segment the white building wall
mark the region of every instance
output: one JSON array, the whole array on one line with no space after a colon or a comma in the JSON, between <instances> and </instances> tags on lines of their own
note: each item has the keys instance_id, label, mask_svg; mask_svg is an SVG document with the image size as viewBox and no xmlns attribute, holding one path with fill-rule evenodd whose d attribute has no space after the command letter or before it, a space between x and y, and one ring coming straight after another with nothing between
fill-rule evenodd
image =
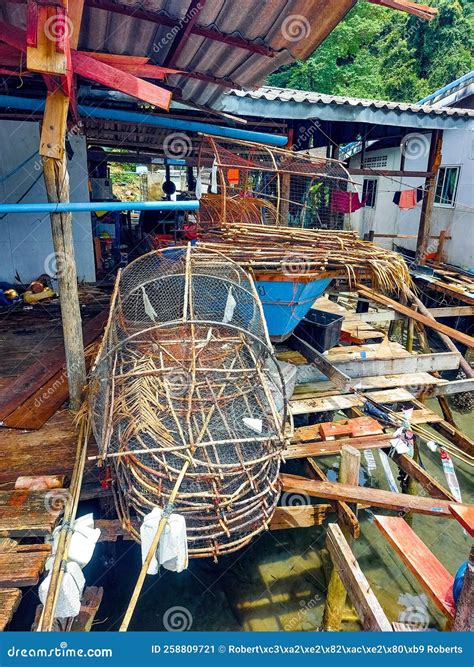
<instances>
[{"instance_id":1,"label":"white building wall","mask_svg":"<svg viewBox=\"0 0 474 667\"><path fill-rule=\"evenodd\" d=\"M53 247L49 214L8 214L0 220L0 281L14 282L17 274L22 282L27 283L43 273L54 270ZM38 149L40 136L39 123L19 121L0 121L0 193L1 201L15 204L34 182L38 178L29 193L22 199L21 203L46 202L47 200L39 155L35 155L15 175L7 176ZM73 235L78 279L91 282L95 280L95 267L90 212L73 213ZM70 136L70 142L74 155L68 164L72 202L89 201L86 144L85 138L81 136Z\"/></svg>"},{"instance_id":2,"label":"white building wall","mask_svg":"<svg viewBox=\"0 0 474 667\"><path fill-rule=\"evenodd\" d=\"M431 235L439 235L440 231L446 230L452 238L445 243L445 257L447 262L467 269L474 268L474 130L445 130L443 145L441 166L461 166L454 208L434 205L431 228ZM373 229L376 234L417 235L418 231L422 201L412 210L403 210L393 203L394 191L407 189L424 185L425 178L387 178L374 175L378 182L378 191L375 209L362 209L350 216L350 224L362 236ZM430 140L430 135L420 135L419 150L405 158L405 170L426 172ZM366 152L366 157L381 156L388 156L386 169L399 170L401 162L401 150L397 147ZM416 239L402 238L397 239L383 238L376 238L376 242L390 249L394 241L399 245L412 250L416 250ZM361 153L350 159L350 167L360 168ZM361 186L358 190L361 197L364 177L354 175L353 180ZM437 240L431 240L430 251L434 252L437 247Z\"/></svg>"}]
</instances>

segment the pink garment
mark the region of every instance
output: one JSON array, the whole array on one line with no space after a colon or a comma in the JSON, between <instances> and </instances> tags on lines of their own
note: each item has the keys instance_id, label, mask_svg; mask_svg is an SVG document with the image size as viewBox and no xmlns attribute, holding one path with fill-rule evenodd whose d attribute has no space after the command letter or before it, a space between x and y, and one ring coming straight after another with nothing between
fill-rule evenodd
<instances>
[{"instance_id":1,"label":"pink garment","mask_svg":"<svg viewBox=\"0 0 474 667\"><path fill-rule=\"evenodd\" d=\"M333 190L331 197L331 211L337 213L352 213L365 206L365 200L362 203L357 192L349 192L338 190Z\"/></svg>"},{"instance_id":2,"label":"pink garment","mask_svg":"<svg viewBox=\"0 0 474 667\"><path fill-rule=\"evenodd\" d=\"M401 191L400 196L399 208L404 209L411 209L415 207L417 203L417 189L410 189L408 190Z\"/></svg>"}]
</instances>

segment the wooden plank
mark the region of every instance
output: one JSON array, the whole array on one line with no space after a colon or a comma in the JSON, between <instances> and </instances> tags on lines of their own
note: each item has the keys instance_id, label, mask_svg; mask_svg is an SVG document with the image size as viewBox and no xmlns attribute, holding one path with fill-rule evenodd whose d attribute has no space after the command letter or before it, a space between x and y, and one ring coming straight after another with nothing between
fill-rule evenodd
<instances>
[{"instance_id":1,"label":"wooden plank","mask_svg":"<svg viewBox=\"0 0 474 667\"><path fill-rule=\"evenodd\" d=\"M55 75L66 75L67 65L67 55L58 49L58 40L56 36L61 19L58 15L58 9L55 5L45 6L39 5L37 11L36 38L36 46L28 46L26 50L26 67L30 71ZM67 30L67 24L64 25L66 32ZM36 28L31 27L28 32Z\"/></svg>"},{"instance_id":2,"label":"wooden plank","mask_svg":"<svg viewBox=\"0 0 474 667\"><path fill-rule=\"evenodd\" d=\"M22 429L27 410L22 409L13 417L12 413L34 395L33 406L37 398L43 399L39 401L46 406L51 399L45 400L40 389L54 376L64 371L65 357L63 348L50 350L47 355L34 363L10 384L0 389L0 418L5 426L6 417L11 416L11 423L18 424ZM108 310L106 309L83 324L83 333L84 345L89 345L101 335L108 316Z\"/></svg>"},{"instance_id":3,"label":"wooden plank","mask_svg":"<svg viewBox=\"0 0 474 667\"><path fill-rule=\"evenodd\" d=\"M32 476L53 475L70 476L74 465L77 442L77 433L73 423L73 416L68 410L64 409L57 412L43 427L40 431L23 432L11 429L3 429L0 434L1 443L0 470L0 484L4 489L6 484L14 485L18 477L26 471ZM45 456L45 443L47 443L47 456Z\"/></svg>"},{"instance_id":4,"label":"wooden plank","mask_svg":"<svg viewBox=\"0 0 474 667\"><path fill-rule=\"evenodd\" d=\"M60 159L64 156L65 144L64 139L67 127L67 120L69 105L69 98L64 94L62 90L58 89L47 94L43 120L41 127L40 150L40 155L44 157L50 157L56 159Z\"/></svg>"},{"instance_id":5,"label":"wooden plank","mask_svg":"<svg viewBox=\"0 0 474 667\"><path fill-rule=\"evenodd\" d=\"M452 339L460 342L470 348L474 347L474 338L468 335L427 317L416 311L374 291L362 285L358 284L356 286L360 294L364 295L374 301L391 307L395 310L417 321L426 326L446 335Z\"/></svg>"},{"instance_id":6,"label":"wooden plank","mask_svg":"<svg viewBox=\"0 0 474 667\"><path fill-rule=\"evenodd\" d=\"M51 533L64 509L64 504L68 496L68 491L64 489L55 489L47 492L29 491L0 491L0 537L42 537Z\"/></svg>"},{"instance_id":7,"label":"wooden plank","mask_svg":"<svg viewBox=\"0 0 474 667\"><path fill-rule=\"evenodd\" d=\"M364 630L392 632L392 627L385 614L352 552L341 530L337 524L329 524L327 534L326 544L331 556L334 566L340 577L345 587L349 597L361 619Z\"/></svg>"},{"instance_id":8,"label":"wooden plank","mask_svg":"<svg viewBox=\"0 0 474 667\"><path fill-rule=\"evenodd\" d=\"M392 458L397 465L406 473L420 484L430 497L434 498L438 498L451 501L456 501L456 498L447 490L411 457L405 454L401 455L395 453Z\"/></svg>"},{"instance_id":9,"label":"wooden plank","mask_svg":"<svg viewBox=\"0 0 474 667\"><path fill-rule=\"evenodd\" d=\"M356 515L349 505L343 501L335 501L333 504L334 508L338 515L338 520L343 527L346 534L352 538L356 539L360 537L360 525ZM306 468L309 475L312 479L323 481L327 481L327 478L324 472L312 458L308 458L306 461Z\"/></svg>"},{"instance_id":10,"label":"wooden plank","mask_svg":"<svg viewBox=\"0 0 474 667\"><path fill-rule=\"evenodd\" d=\"M10 622L20 602L22 595L21 591L16 588L14 589L4 589L0 590L0 631L4 631L6 627Z\"/></svg>"},{"instance_id":11,"label":"wooden plank","mask_svg":"<svg viewBox=\"0 0 474 667\"><path fill-rule=\"evenodd\" d=\"M72 28L70 38L70 45L72 49L77 49L79 41L84 5L84 0L68 0L68 16L71 22Z\"/></svg>"},{"instance_id":12,"label":"wooden plank","mask_svg":"<svg viewBox=\"0 0 474 667\"><path fill-rule=\"evenodd\" d=\"M377 515L375 518L375 522L379 529L399 555L404 563L419 582L441 612L450 619L454 619L455 608L452 593L453 577L439 561L403 518Z\"/></svg>"},{"instance_id":13,"label":"wooden plank","mask_svg":"<svg viewBox=\"0 0 474 667\"><path fill-rule=\"evenodd\" d=\"M471 537L474 537L474 506L470 505L468 506L455 503L449 506L450 511L456 519L465 529Z\"/></svg>"},{"instance_id":14,"label":"wooden plank","mask_svg":"<svg viewBox=\"0 0 474 667\"><path fill-rule=\"evenodd\" d=\"M81 52L72 51L72 60L75 73L76 73L88 79L102 84L109 88L115 89L168 111L171 103L172 95L170 91L138 78L131 74L122 71L112 66L91 57Z\"/></svg>"},{"instance_id":15,"label":"wooden plank","mask_svg":"<svg viewBox=\"0 0 474 667\"><path fill-rule=\"evenodd\" d=\"M346 395L336 395L323 398L303 400L290 400L290 408L293 415L343 410L356 406L364 405L364 397L348 394ZM367 396L380 403L394 403L408 401L414 399L411 393L402 388L388 390L368 392Z\"/></svg>"},{"instance_id":16,"label":"wooden plank","mask_svg":"<svg viewBox=\"0 0 474 667\"><path fill-rule=\"evenodd\" d=\"M331 509L331 506L327 504L320 504L316 505L305 505L284 507L280 506L276 508L270 523L270 530L283 530L293 528L306 528L321 525L326 518L327 514Z\"/></svg>"},{"instance_id":17,"label":"wooden plank","mask_svg":"<svg viewBox=\"0 0 474 667\"><path fill-rule=\"evenodd\" d=\"M38 583L40 574L43 572L46 559L49 555L49 552L44 550L25 552L17 552L14 548L10 551L4 551L0 552L0 589L19 587L19 588L33 586Z\"/></svg>"},{"instance_id":18,"label":"wooden plank","mask_svg":"<svg viewBox=\"0 0 474 667\"><path fill-rule=\"evenodd\" d=\"M293 347L299 352L313 365L331 380L332 384L336 386L341 392L348 392L351 385L351 378L346 375L339 370L332 364L319 352L305 341L293 334L289 340L289 345Z\"/></svg>"},{"instance_id":19,"label":"wooden plank","mask_svg":"<svg viewBox=\"0 0 474 667\"><path fill-rule=\"evenodd\" d=\"M405 494L397 493L376 489L337 483L338 482L322 482L310 480L306 478L287 474L281 474L280 478L284 489L290 489L294 492L305 493L310 496L320 498L326 498L330 500L342 500L347 502L362 503L372 506L401 511L410 511L435 516L452 517L449 507L449 501Z\"/></svg>"},{"instance_id":20,"label":"wooden plank","mask_svg":"<svg viewBox=\"0 0 474 667\"><path fill-rule=\"evenodd\" d=\"M474 306L449 306L447 307L442 307L430 308L428 309L431 315L437 319L447 317L455 317L474 316Z\"/></svg>"},{"instance_id":21,"label":"wooden plank","mask_svg":"<svg viewBox=\"0 0 474 667\"><path fill-rule=\"evenodd\" d=\"M444 385L449 384L448 380L436 377L426 372L420 372L411 374L372 376L353 379L353 387L362 392L375 389L384 389L406 387L422 387ZM306 384L298 385L295 389L295 394L299 400L310 398L317 398L320 392L329 392L334 385L329 381L319 381Z\"/></svg>"},{"instance_id":22,"label":"wooden plank","mask_svg":"<svg viewBox=\"0 0 474 667\"><path fill-rule=\"evenodd\" d=\"M459 393L474 391L474 378L465 378L463 379L451 381L443 385L440 385L434 388L434 396L440 396L453 395Z\"/></svg>"},{"instance_id":23,"label":"wooden plank","mask_svg":"<svg viewBox=\"0 0 474 667\"><path fill-rule=\"evenodd\" d=\"M70 632L87 632L91 631L94 620L101 603L103 596L103 588L90 586L90 587L85 588L81 602L81 605L79 614L74 620L71 626Z\"/></svg>"}]
</instances>

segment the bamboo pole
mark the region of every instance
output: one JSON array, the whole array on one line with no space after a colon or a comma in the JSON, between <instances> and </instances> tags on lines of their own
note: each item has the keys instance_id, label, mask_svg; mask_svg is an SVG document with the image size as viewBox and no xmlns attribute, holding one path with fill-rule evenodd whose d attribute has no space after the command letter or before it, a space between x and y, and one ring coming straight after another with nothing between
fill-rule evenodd
<instances>
[{"instance_id":1,"label":"bamboo pole","mask_svg":"<svg viewBox=\"0 0 474 667\"><path fill-rule=\"evenodd\" d=\"M338 573L334 567L329 582L325 607L323 617L323 629L327 631L336 631L340 630L342 620L347 596L346 590ZM349 445L344 445L341 449L341 454L339 476L339 482L358 486L361 454L360 451ZM350 545L353 540L350 534L341 526L342 532Z\"/></svg>"}]
</instances>

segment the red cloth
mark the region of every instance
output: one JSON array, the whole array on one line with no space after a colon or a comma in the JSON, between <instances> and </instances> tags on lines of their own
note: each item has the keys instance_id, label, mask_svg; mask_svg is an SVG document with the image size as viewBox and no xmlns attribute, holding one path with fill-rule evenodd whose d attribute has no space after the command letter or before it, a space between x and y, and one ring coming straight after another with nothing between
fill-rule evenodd
<instances>
[{"instance_id":1,"label":"red cloth","mask_svg":"<svg viewBox=\"0 0 474 667\"><path fill-rule=\"evenodd\" d=\"M410 189L408 190L401 191L400 196L399 208L404 209L411 209L415 207L417 203L417 189Z\"/></svg>"},{"instance_id":2,"label":"red cloth","mask_svg":"<svg viewBox=\"0 0 474 667\"><path fill-rule=\"evenodd\" d=\"M362 203L357 192L345 192L347 191L333 190L331 197L331 211L337 213L352 213L365 206L365 200Z\"/></svg>"}]
</instances>

